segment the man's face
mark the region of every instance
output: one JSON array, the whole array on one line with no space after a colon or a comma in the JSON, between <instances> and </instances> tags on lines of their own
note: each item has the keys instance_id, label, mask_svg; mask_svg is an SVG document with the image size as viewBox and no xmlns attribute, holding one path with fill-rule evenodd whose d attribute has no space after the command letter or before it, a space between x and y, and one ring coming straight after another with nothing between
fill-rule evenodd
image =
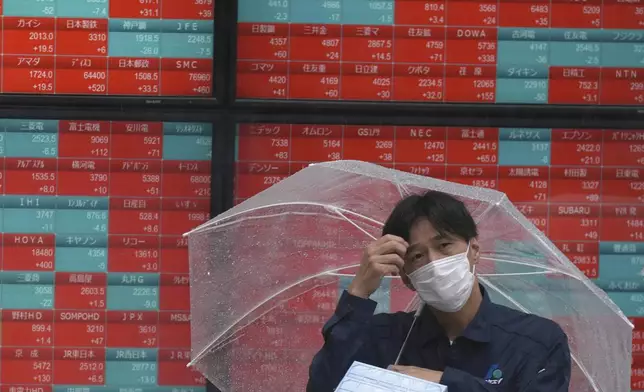
<instances>
[{"instance_id":1,"label":"man's face","mask_svg":"<svg viewBox=\"0 0 644 392\"><path fill-rule=\"evenodd\" d=\"M466 251L468 246L467 242L461 238L449 235L441 236L434 228L428 220L420 220L411 227L410 234L410 245L405 256L404 262L403 279L408 284L407 276L423 266L446 257L462 253ZM468 255L471 265L478 261L478 242L472 238Z\"/></svg>"}]
</instances>

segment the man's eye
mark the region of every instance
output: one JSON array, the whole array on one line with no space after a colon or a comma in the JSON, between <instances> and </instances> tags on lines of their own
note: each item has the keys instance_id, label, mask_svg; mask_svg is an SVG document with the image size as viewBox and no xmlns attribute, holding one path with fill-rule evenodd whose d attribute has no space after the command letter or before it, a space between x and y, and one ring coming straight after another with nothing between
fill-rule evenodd
<instances>
[{"instance_id":1,"label":"man's eye","mask_svg":"<svg viewBox=\"0 0 644 392\"><path fill-rule=\"evenodd\" d=\"M443 249L448 248L446 247L450 247L448 246L452 244L450 243L442 243L444 244L440 244L440 248Z\"/></svg>"},{"instance_id":2,"label":"man's eye","mask_svg":"<svg viewBox=\"0 0 644 392\"><path fill-rule=\"evenodd\" d=\"M422 253L417 253L413 256L414 260L418 260L422 258L423 257Z\"/></svg>"}]
</instances>

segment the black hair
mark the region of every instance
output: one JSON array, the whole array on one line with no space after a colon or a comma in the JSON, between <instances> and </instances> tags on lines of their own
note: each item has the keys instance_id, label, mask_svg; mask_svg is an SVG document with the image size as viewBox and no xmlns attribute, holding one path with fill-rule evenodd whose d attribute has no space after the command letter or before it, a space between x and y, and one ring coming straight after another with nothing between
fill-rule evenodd
<instances>
[{"instance_id":1,"label":"black hair","mask_svg":"<svg viewBox=\"0 0 644 392\"><path fill-rule=\"evenodd\" d=\"M478 235L476 224L463 202L448 194L431 190L421 195L410 195L399 202L391 213L384 225L382 235L390 234L398 236L409 242L411 228L416 222L422 219L427 219L438 233L442 235L453 235L461 238L467 242Z\"/></svg>"}]
</instances>

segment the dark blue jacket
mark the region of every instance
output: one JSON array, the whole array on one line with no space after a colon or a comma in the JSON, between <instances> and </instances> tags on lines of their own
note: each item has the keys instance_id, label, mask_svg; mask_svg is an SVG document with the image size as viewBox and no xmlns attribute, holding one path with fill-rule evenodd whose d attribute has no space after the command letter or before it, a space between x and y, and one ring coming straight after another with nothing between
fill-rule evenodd
<instances>
[{"instance_id":1,"label":"dark blue jacket","mask_svg":"<svg viewBox=\"0 0 644 392\"><path fill-rule=\"evenodd\" d=\"M444 372L440 383L447 386L449 392L567 392L571 373L571 359L566 335L555 322L538 316L525 314L491 302L482 286L483 300L479 311L460 337L451 344L430 310L425 308L415 325L399 363ZM354 360L384 368L394 362L413 320L413 313L402 313L373 315L376 305L374 301L353 296L344 291L334 314L323 328L324 346L315 356L311 365L307 392L330 392L335 389Z\"/></svg>"}]
</instances>

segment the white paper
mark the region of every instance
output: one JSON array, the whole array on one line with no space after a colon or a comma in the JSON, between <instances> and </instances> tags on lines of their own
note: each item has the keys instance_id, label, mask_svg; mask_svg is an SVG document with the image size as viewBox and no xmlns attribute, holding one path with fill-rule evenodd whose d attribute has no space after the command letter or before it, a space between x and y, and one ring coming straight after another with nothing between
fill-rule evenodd
<instances>
[{"instance_id":1,"label":"white paper","mask_svg":"<svg viewBox=\"0 0 644 392\"><path fill-rule=\"evenodd\" d=\"M335 392L447 392L447 387L443 385L423 380L388 370L361 363L356 361L352 365L336 389Z\"/></svg>"}]
</instances>

